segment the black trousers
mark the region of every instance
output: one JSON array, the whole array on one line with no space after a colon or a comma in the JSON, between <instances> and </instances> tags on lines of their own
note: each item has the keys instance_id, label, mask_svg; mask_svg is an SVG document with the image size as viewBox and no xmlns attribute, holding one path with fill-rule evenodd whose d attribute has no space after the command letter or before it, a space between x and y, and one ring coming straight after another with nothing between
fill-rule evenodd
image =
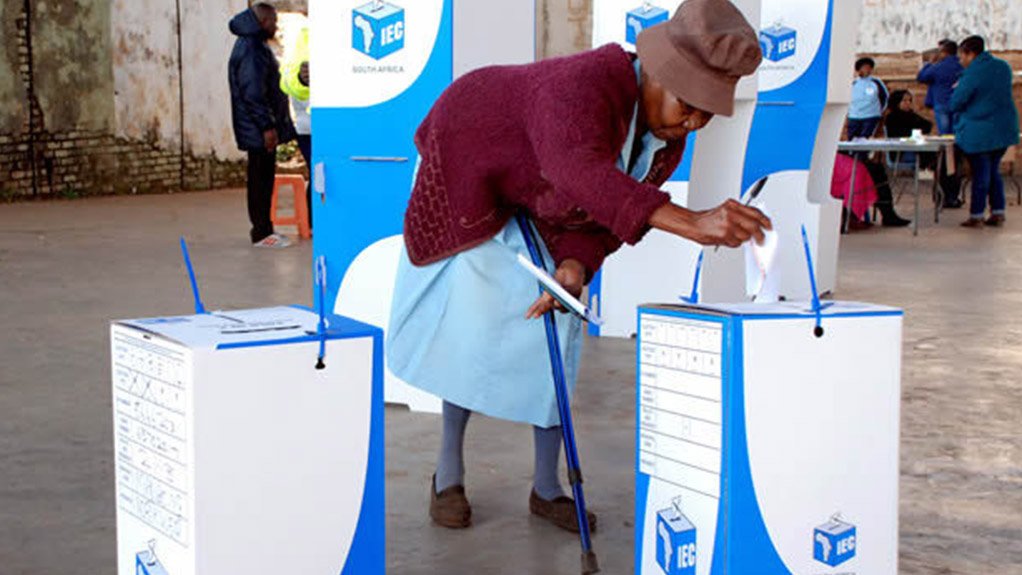
<instances>
[{"instance_id":1,"label":"black trousers","mask_svg":"<svg viewBox=\"0 0 1022 575\"><path fill-rule=\"evenodd\" d=\"M276 153L264 150L248 150L247 180L247 200L249 217L252 227L250 233L252 243L256 243L274 233L274 229L271 219L271 206L276 168Z\"/></svg>"}]
</instances>

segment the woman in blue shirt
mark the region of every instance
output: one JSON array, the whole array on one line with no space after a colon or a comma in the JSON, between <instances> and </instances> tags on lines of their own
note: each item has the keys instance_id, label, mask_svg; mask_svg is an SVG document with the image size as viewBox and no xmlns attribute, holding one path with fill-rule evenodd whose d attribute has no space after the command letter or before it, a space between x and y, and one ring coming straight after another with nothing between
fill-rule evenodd
<instances>
[{"instance_id":1,"label":"woman in blue shirt","mask_svg":"<svg viewBox=\"0 0 1022 575\"><path fill-rule=\"evenodd\" d=\"M875 66L875 61L869 57L860 59L855 63L856 78L853 82L851 101L849 106L847 132L848 139L871 138L876 131L887 105L888 95L888 90L882 81L872 76Z\"/></svg>"}]
</instances>

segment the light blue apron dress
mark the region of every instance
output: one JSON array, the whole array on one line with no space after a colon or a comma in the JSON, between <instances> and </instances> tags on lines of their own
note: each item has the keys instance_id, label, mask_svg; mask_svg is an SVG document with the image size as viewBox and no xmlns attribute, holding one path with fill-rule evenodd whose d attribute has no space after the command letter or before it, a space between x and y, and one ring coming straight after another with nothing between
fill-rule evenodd
<instances>
[{"instance_id":1,"label":"light blue apron dress","mask_svg":"<svg viewBox=\"0 0 1022 575\"><path fill-rule=\"evenodd\" d=\"M544 428L560 425L543 320L525 320L526 311L539 295L537 281L516 262L517 253L529 254L518 224L513 218L494 238L476 247L427 266L417 267L410 262L406 249L402 249L387 336L387 356L390 370L405 382L463 408L493 417L535 425ZM558 314L556 318L569 393L574 392L583 338L582 322L570 314ZM653 156L667 144L648 133L643 137L643 149L629 175L641 182L651 168ZM617 164L625 172L634 142L638 109L636 105L628 136ZM553 260L539 235L535 233L549 273L555 273Z\"/></svg>"}]
</instances>

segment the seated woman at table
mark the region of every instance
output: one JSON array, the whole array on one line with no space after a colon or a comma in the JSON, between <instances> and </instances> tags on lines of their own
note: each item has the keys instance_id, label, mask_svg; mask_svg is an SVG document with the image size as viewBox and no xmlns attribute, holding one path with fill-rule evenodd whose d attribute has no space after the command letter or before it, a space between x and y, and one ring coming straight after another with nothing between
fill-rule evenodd
<instances>
[{"instance_id":1,"label":"seated woman at table","mask_svg":"<svg viewBox=\"0 0 1022 575\"><path fill-rule=\"evenodd\" d=\"M891 93L889 111L884 121L888 138L895 138L911 137L913 130L919 129L923 134L930 134L933 128L933 123L915 112L913 95L908 90L898 90Z\"/></svg>"},{"instance_id":2,"label":"seated woman at table","mask_svg":"<svg viewBox=\"0 0 1022 575\"><path fill-rule=\"evenodd\" d=\"M930 134L933 128L933 123L915 112L913 95L908 90L898 90L891 93L890 106L884 120L885 131L888 138L906 138L911 137L914 130L920 130L922 134ZM916 152L903 152L901 153L888 153L891 163L897 163L898 167L915 168ZM926 169L933 169L936 164L936 154L929 152L919 153L920 167Z\"/></svg>"},{"instance_id":3,"label":"seated woman at table","mask_svg":"<svg viewBox=\"0 0 1022 575\"><path fill-rule=\"evenodd\" d=\"M915 110L913 94L906 90L898 90L891 93L889 109L884 121L887 137L892 138L906 138L911 136L913 131L917 129L924 134L930 134L935 124L918 114ZM960 183L956 175L947 173L947 166L942 164L940 168L940 185L944 193L944 208L957 208L963 204L959 198ZM919 155L920 167L933 170L937 169L937 154L930 152L924 152ZM914 167L915 161L915 153L907 152L899 155L891 154L892 160L898 162L899 166Z\"/></svg>"}]
</instances>

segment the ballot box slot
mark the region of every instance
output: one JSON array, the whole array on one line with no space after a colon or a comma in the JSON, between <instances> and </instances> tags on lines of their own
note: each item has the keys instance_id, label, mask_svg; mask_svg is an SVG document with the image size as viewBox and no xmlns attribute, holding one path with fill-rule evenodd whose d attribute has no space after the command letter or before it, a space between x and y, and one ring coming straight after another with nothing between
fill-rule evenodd
<instances>
[{"instance_id":1,"label":"ballot box slot","mask_svg":"<svg viewBox=\"0 0 1022 575\"><path fill-rule=\"evenodd\" d=\"M302 325L294 324L292 325L276 326L242 329L223 329L219 332L224 335L235 335L259 333L270 332L277 332L301 329Z\"/></svg>"}]
</instances>

